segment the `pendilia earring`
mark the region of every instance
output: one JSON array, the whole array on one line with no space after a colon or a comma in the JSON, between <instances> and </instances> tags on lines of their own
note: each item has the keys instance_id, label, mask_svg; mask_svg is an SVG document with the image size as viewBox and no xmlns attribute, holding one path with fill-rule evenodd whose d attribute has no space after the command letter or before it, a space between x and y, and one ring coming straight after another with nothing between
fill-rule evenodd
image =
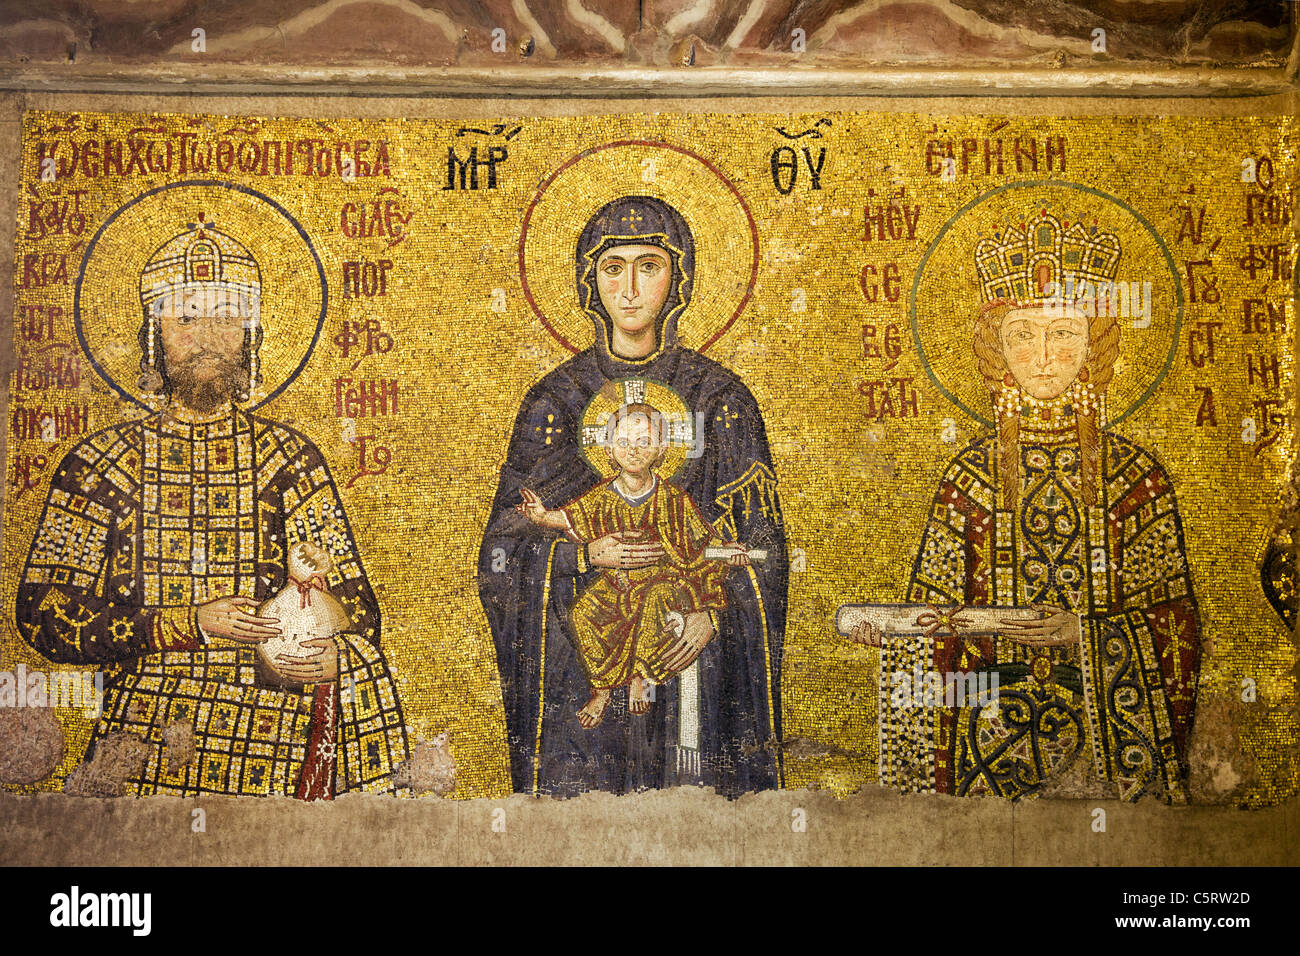
<instances>
[{"instance_id":1,"label":"pendilia earring","mask_svg":"<svg viewBox=\"0 0 1300 956\"><path fill-rule=\"evenodd\" d=\"M148 313L146 336L146 365L138 381L139 388L148 393L156 394L163 388L163 380L157 366L156 355L156 338L157 334L156 319L154 312L151 308Z\"/></svg>"},{"instance_id":2,"label":"pendilia earring","mask_svg":"<svg viewBox=\"0 0 1300 956\"><path fill-rule=\"evenodd\" d=\"M248 386L248 400L251 400L256 388L258 377L258 358L255 350L250 357L249 379Z\"/></svg>"}]
</instances>

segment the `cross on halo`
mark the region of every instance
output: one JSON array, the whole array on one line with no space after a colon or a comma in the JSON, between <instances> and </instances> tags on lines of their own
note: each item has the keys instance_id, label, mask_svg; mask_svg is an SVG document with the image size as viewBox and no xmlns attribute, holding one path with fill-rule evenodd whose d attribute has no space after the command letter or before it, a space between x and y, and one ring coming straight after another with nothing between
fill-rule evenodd
<instances>
[{"instance_id":1,"label":"cross on halo","mask_svg":"<svg viewBox=\"0 0 1300 956\"><path fill-rule=\"evenodd\" d=\"M204 228L215 228L215 223L211 221L205 221L205 213L201 211L197 215L197 222L191 222L187 223L187 227L192 230L196 229L200 230L201 235Z\"/></svg>"}]
</instances>

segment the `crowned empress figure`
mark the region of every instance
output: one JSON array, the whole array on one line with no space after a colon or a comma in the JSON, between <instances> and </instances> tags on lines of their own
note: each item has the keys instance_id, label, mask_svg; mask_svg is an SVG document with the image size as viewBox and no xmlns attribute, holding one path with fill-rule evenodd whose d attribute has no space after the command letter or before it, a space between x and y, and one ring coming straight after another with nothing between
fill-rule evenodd
<instances>
[{"instance_id":1,"label":"crowned empress figure","mask_svg":"<svg viewBox=\"0 0 1300 956\"><path fill-rule=\"evenodd\" d=\"M382 789L408 751L402 710L380 643L380 611L329 467L318 449L303 433L245 410L260 381L262 272L248 248L201 216L151 255L140 276L140 387L155 413L108 427L81 440L58 462L17 592L16 618L24 639L51 661L101 667L107 686L102 717L94 728L86 759L109 734L127 734L144 743L145 761L124 783L135 794L281 794L316 800L354 789ZM257 646L280 633L276 620L258 612L266 599L295 584L308 602L313 588L326 589L347 609L348 626L273 664L258 657ZM307 545L329 569L310 581L291 579L289 556Z\"/></svg>"},{"instance_id":2,"label":"crowned empress figure","mask_svg":"<svg viewBox=\"0 0 1300 956\"><path fill-rule=\"evenodd\" d=\"M1173 482L1152 454L1106 427L1106 396L1122 346L1113 293L1122 248L1115 234L1061 221L1045 211L979 242L974 254L983 302L974 322L973 346L979 374L992 399L996 429L971 441L950 461L937 488L908 582L906 601L938 608L989 606L1038 610L1029 620L1003 620L996 633L962 634L960 628L940 629L925 638L882 644L882 671L932 670L942 674L996 673L998 691L994 705L940 707L931 719L881 703L881 782L903 789L1013 798L1050 793L1136 798L1149 792L1171 802L1186 801L1188 748L1200 660L1199 618Z\"/></svg>"}]
</instances>

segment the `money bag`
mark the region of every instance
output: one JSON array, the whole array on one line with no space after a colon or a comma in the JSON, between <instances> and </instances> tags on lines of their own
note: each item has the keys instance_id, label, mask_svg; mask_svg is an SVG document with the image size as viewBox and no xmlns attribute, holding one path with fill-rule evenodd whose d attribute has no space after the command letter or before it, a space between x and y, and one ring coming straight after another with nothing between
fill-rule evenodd
<instances>
[{"instance_id":1,"label":"money bag","mask_svg":"<svg viewBox=\"0 0 1300 956\"><path fill-rule=\"evenodd\" d=\"M327 577L333 566L329 555L322 547L310 542L302 542L291 548L288 561L289 577L285 587L259 607L258 615L277 619L281 633L258 646L258 652L264 664L279 676L277 657L282 654L294 657L310 657L320 653L320 648L303 646L303 642L330 637L349 628L351 621L342 604L327 590Z\"/></svg>"}]
</instances>

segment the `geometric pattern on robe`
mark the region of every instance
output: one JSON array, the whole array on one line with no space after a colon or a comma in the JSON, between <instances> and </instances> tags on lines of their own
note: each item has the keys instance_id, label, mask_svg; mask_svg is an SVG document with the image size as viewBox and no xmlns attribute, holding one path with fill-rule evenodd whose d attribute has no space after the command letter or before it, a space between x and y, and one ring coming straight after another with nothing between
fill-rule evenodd
<instances>
[{"instance_id":1,"label":"geometric pattern on robe","mask_svg":"<svg viewBox=\"0 0 1300 956\"><path fill-rule=\"evenodd\" d=\"M962 637L940 629L931 640L897 648L882 668L964 674L996 669L1000 688L996 708L939 706L922 715L899 713L882 694L881 781L898 789L1015 798L1035 795L1080 761L1128 801L1149 793L1176 804L1186 801L1187 745L1193 719L1201 652L1199 619L1175 495L1167 472L1146 450L1111 432L1102 432L1097 504L1088 508L1080 493L1080 451L1072 422L1056 430L1030 428L1027 415L1021 430L1022 495L1016 513L1001 509L996 437L978 437L950 462L934 498L909 582L907 601L944 608L956 605L1022 607L1039 602L1082 615L1079 645L1035 649L1001 636Z\"/></svg>"},{"instance_id":2,"label":"geometric pattern on robe","mask_svg":"<svg viewBox=\"0 0 1300 956\"><path fill-rule=\"evenodd\" d=\"M284 794L314 800L350 790L379 790L407 755L406 731L396 688L380 646L381 616L329 469L319 451L304 435L284 426L234 409L214 421L192 423L158 415L109 427L86 438L66 454L56 469L18 590L15 615L24 638L50 661L98 666L106 673L104 710L86 755L109 733L127 732L146 742L146 767L127 783L136 794ZM196 605L232 594L263 602L283 589L288 579L287 554L301 541L324 547L334 561L326 585L349 613L349 632L337 636L339 681L286 687L263 679L255 646L221 638L205 639L194 618ZM193 725L195 758L182 764L166 745L164 732L177 720Z\"/></svg>"},{"instance_id":3,"label":"geometric pattern on robe","mask_svg":"<svg viewBox=\"0 0 1300 956\"><path fill-rule=\"evenodd\" d=\"M788 578L785 529L762 416L753 395L736 374L696 351L672 345L643 362L614 358L599 342L551 371L529 389L516 416L479 556L479 592L495 643L505 711L513 790L566 797L594 789L620 793L685 784L703 784L729 796L782 786L781 721L781 670ZM600 725L581 728L576 715L590 697L591 686L575 643L570 616L578 595L602 573L579 563L578 545L557 533L541 531L516 512L523 487L536 491L549 509L572 501L604 480L585 464L581 440L584 410L610 383L631 379L659 383L673 390L697 420L698 456L688 458L671 481L687 494L722 539L768 550L768 559L725 576L726 608L716 612L716 634L695 660L698 677L698 771L683 775L680 762L683 719L691 702L682 700L680 677L658 685L648 713L631 715L623 689L615 689Z\"/></svg>"},{"instance_id":4,"label":"geometric pattern on robe","mask_svg":"<svg viewBox=\"0 0 1300 956\"><path fill-rule=\"evenodd\" d=\"M659 684L675 673L661 661L677 638L665 630L665 611L673 610L683 614L724 609L727 597L722 585L729 567L726 562L705 560L703 552L710 539L720 539L685 492L655 476L653 489L634 505L614 489L615 476L563 507L578 540L586 544L614 532L649 532L648 540L661 541L667 554L652 567L627 570L603 568L599 577L584 589L573 606L572 621L580 652L595 690L625 687L634 675Z\"/></svg>"}]
</instances>

